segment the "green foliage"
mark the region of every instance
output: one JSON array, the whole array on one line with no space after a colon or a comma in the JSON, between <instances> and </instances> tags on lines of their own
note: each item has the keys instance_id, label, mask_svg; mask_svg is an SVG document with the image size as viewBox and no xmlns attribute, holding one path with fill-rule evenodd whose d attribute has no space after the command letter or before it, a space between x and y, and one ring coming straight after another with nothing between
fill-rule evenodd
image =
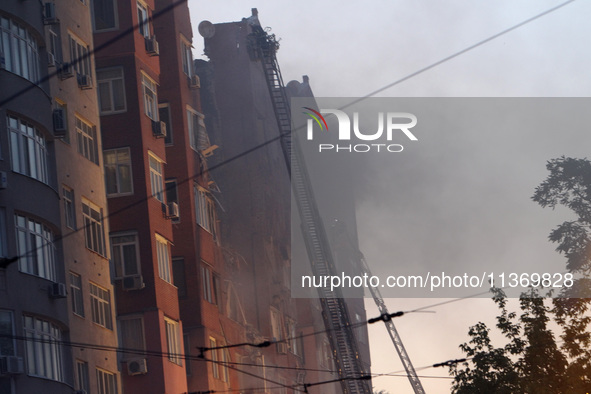
<instances>
[{"instance_id":1,"label":"green foliage","mask_svg":"<svg viewBox=\"0 0 591 394\"><path fill-rule=\"evenodd\" d=\"M591 162L586 159L561 158L548 161L547 168L551 175L536 188L533 200L543 207L565 206L575 214L575 220L564 222L550 233L549 240L558 244L556 250L566 256L566 269L577 276L572 288L566 289L549 303L534 289L520 297L520 313L508 311L505 295L500 289L493 289L493 299L500 311L496 319L496 327L505 338L505 346L494 347L490 338L490 330L482 321L469 329L470 341L459 346L469 360L461 364L450 367L450 374L455 377L452 387L452 393L531 393L550 394L591 392L591 342L589 306L591 301L591 281L588 277L591 272ZM557 324L558 330L548 327L552 320ZM559 335L561 341L557 342L555 335Z\"/></svg>"}]
</instances>

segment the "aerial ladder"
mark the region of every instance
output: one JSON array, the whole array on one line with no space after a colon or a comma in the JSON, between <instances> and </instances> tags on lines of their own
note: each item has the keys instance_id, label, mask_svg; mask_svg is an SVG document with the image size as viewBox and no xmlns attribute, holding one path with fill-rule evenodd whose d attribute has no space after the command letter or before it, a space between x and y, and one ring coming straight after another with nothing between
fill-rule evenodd
<instances>
[{"instance_id":1,"label":"aerial ladder","mask_svg":"<svg viewBox=\"0 0 591 394\"><path fill-rule=\"evenodd\" d=\"M335 276L337 273L322 219L319 213L307 170L297 138L291 139L291 116L289 104L276 55L278 44L273 35L269 35L258 24L254 24L251 44L262 64L279 129L282 147L301 221L302 232L314 276ZM348 394L371 394L371 385L368 380L368 372L364 368L360 358L357 341L354 335L348 310L340 287L332 290L325 288L318 288L323 317L328 337L332 347L343 393ZM425 394L392 320L385 320L386 326L407 373L412 386L416 394ZM378 289L369 288L382 316L388 312ZM369 269L364 258L361 258L362 267L369 275Z\"/></svg>"}]
</instances>

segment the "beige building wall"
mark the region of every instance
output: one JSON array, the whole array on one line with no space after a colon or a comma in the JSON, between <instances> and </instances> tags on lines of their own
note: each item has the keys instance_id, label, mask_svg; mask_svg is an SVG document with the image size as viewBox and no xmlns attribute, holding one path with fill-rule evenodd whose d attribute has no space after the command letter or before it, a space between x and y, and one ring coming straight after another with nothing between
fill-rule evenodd
<instances>
[{"instance_id":1,"label":"beige building wall","mask_svg":"<svg viewBox=\"0 0 591 394\"><path fill-rule=\"evenodd\" d=\"M71 347L75 389L91 393L112 391L99 391L98 387L116 386L121 393L118 360L118 355L113 349L118 346L114 295L109 266L110 249L101 137L93 47L93 36L90 1L60 0L55 2L57 22L46 26L48 52L53 50L55 65L49 69L59 73L50 80L52 101L57 124L55 145L57 166L57 185L61 201L60 207L62 227L66 285L68 296L70 339L74 342L95 344L113 348L104 350L78 347ZM70 66L59 72L66 63Z\"/></svg>"}]
</instances>

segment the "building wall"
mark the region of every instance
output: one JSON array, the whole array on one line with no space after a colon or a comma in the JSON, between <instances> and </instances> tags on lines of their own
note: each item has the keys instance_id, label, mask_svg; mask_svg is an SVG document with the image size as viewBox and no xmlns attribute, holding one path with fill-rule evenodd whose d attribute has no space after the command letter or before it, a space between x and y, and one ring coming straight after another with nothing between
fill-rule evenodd
<instances>
[{"instance_id":1,"label":"building wall","mask_svg":"<svg viewBox=\"0 0 591 394\"><path fill-rule=\"evenodd\" d=\"M121 336L123 347L126 343L141 347L157 354L145 356L126 352L121 356L121 371L124 393L164 392L169 393L183 393L187 391L184 364L182 354L182 323L180 319L177 287L173 285L171 254L173 239L172 225L161 205L166 202L163 183L160 197L153 195L151 164L156 165L162 181L168 176L167 159L164 139L154 134L153 123L159 124L158 108L159 96L151 98L155 106L147 106L143 81L146 76L156 85L160 85L160 56L149 52L145 37L154 38L158 8L153 0L143 1L126 0L116 2L116 18L105 17L106 24L101 25L95 18L95 44L99 49L96 54L97 69L107 82L107 71L114 70L124 79L125 107L103 111L101 118L105 154L110 155L116 148L129 153L125 163L131 168L132 191L120 189L115 193L107 192L112 240L119 242L125 237L134 238L137 246L134 260L129 255L123 258L136 261L137 268L133 274L116 274L115 290L120 331L126 326L137 335ZM145 360L147 369L135 374L129 367L136 362ZM141 10L147 11L149 23L140 19ZM139 25L148 29L144 36L140 30ZM160 86L155 86L156 95L160 94ZM140 326L133 326L132 321L140 321ZM161 47L169 44L159 39ZM136 343L143 336L142 344ZM108 23L117 20L115 26ZM133 28L132 34L125 33ZM170 335L177 337L172 341Z\"/></svg>"},{"instance_id":2,"label":"building wall","mask_svg":"<svg viewBox=\"0 0 591 394\"><path fill-rule=\"evenodd\" d=\"M64 0L55 3L56 22L45 25L47 46L54 56L55 65L50 65L50 83L53 109L63 108L66 127L65 135L56 139L55 146L57 162L57 190L60 195L61 230L64 237L62 242L68 297L70 340L77 343L98 344L112 348L106 350L78 347L71 348L74 374L74 388L95 392L104 379L111 381L120 389L118 355L113 349L118 345L114 303L114 296L109 264L110 251L108 234L107 203L105 192L100 121L97 102L96 75L94 71L93 41L90 6L78 0ZM101 215L97 228L97 244L86 229L88 213L83 213L83 204ZM100 288L108 309L103 317L92 307L97 303L95 288ZM58 70L66 63L71 64L72 76L67 78ZM86 49L87 58L75 58L79 48ZM93 153L80 147L86 141ZM84 74L90 76L90 84L82 80Z\"/></svg>"},{"instance_id":3,"label":"building wall","mask_svg":"<svg viewBox=\"0 0 591 394\"><path fill-rule=\"evenodd\" d=\"M3 2L0 6L3 63L0 72L0 149L2 157L0 169L5 180L0 191L0 203L2 258L20 257L16 262L4 260L0 272L0 310L3 333L23 338L29 331L28 340L3 338L0 355L17 357L15 373L0 377L0 393L5 394L16 392L42 392L69 393L73 381L70 352L67 347L47 345L43 349L55 357L55 362L45 362L38 358L40 343L31 338L45 330L56 340L68 340L68 307L66 298L53 298L49 296L53 283L65 283L65 271L62 244L54 241L61 235L56 174L56 153L51 114L51 102L47 80L47 53L45 49L42 4L35 2ZM18 368L19 359L24 365L23 369ZM22 64L26 58L26 70ZM39 329L31 328L38 323ZM15 51L17 41L19 50Z\"/></svg>"},{"instance_id":4,"label":"building wall","mask_svg":"<svg viewBox=\"0 0 591 394\"><path fill-rule=\"evenodd\" d=\"M279 384L288 386L303 382L306 376L296 369L317 365L316 352L310 350L315 346L304 346L303 341L280 341L303 333L306 326L300 324L300 314L315 313L310 303L303 301L299 303L290 298L290 182L282 150L278 139L279 133L261 62L253 57L249 36L254 26L260 27L256 13L240 22L216 24L214 36L205 39L205 50L209 63L197 63L203 83L208 90L203 98L207 124L210 129L212 142L221 146L216 155L213 174L222 191L221 203L225 211L221 220L223 240L229 251L228 255L236 262L233 271L235 288L245 316L248 342L254 343L275 339L282 342L263 349L244 348L244 363L262 365L246 368L250 372L276 382L275 384L251 377L242 376L239 387L270 387Z\"/></svg>"}]
</instances>

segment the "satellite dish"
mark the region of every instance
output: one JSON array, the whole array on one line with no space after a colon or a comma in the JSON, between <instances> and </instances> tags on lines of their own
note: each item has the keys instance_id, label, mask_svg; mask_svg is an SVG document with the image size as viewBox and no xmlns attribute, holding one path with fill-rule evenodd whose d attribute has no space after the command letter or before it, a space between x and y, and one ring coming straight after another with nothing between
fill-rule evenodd
<instances>
[{"instance_id":1,"label":"satellite dish","mask_svg":"<svg viewBox=\"0 0 591 394\"><path fill-rule=\"evenodd\" d=\"M210 38L214 36L215 32L215 28L213 24L209 21L205 20L201 22L200 22L198 26L198 31L201 36L205 38Z\"/></svg>"}]
</instances>

